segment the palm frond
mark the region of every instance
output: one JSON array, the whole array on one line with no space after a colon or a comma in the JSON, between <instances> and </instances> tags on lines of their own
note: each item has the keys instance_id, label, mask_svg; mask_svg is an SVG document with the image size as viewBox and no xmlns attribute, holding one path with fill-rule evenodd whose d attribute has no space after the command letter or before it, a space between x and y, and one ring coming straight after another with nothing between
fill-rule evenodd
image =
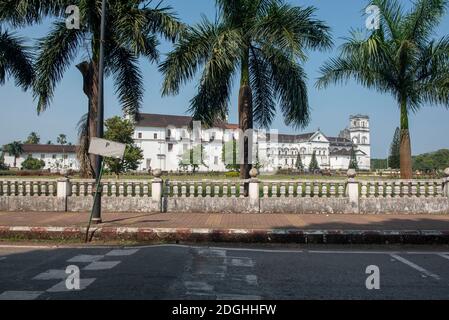
<instances>
[{"instance_id":1,"label":"palm frond","mask_svg":"<svg viewBox=\"0 0 449 320\"><path fill-rule=\"evenodd\" d=\"M69 30L63 22L59 22L54 24L52 29L49 35L39 41L38 48L38 57L36 63L36 80L34 86L35 96L38 100L38 105L37 109L39 113L43 111L49 106L54 94L54 89L73 60L76 56L83 34L82 30L73 29Z\"/></svg>"},{"instance_id":2,"label":"palm frond","mask_svg":"<svg viewBox=\"0 0 449 320\"><path fill-rule=\"evenodd\" d=\"M24 39L4 31L0 27L0 85L4 84L8 76L12 76L15 80L16 85L21 87L26 90L31 86L34 78L34 69L32 63L32 55L29 49L24 43Z\"/></svg>"}]
</instances>

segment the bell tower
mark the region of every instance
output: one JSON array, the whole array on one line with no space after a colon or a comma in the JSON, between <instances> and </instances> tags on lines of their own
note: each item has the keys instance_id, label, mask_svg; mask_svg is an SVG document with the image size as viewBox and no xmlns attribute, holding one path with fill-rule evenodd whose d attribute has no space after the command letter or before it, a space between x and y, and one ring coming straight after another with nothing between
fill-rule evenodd
<instances>
[{"instance_id":1,"label":"bell tower","mask_svg":"<svg viewBox=\"0 0 449 320\"><path fill-rule=\"evenodd\" d=\"M350 136L351 140L357 148L359 150L366 154L363 158L367 159L360 159L359 164L360 167L366 170L370 169L371 150L370 129L370 120L369 116L363 115L355 115L350 117L350 128L349 126Z\"/></svg>"}]
</instances>

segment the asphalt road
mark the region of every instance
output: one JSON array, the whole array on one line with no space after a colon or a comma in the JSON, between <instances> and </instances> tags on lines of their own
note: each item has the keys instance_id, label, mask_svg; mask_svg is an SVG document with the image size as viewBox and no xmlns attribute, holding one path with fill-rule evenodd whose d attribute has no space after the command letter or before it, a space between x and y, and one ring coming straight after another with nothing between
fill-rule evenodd
<instances>
[{"instance_id":1,"label":"asphalt road","mask_svg":"<svg viewBox=\"0 0 449 320\"><path fill-rule=\"evenodd\" d=\"M384 247L378 250L368 249L267 249L262 247L240 248L217 248L216 247L169 246L158 246L123 248L119 247L67 247L61 248L0 246L0 299L186 299L223 299L227 300L256 299L449 299L449 251L426 250L410 248L405 251L390 251ZM80 290L69 290L66 285L68 275L64 272L68 266L77 266L80 271ZM380 289L368 290L366 284L368 266L378 266Z\"/></svg>"}]
</instances>

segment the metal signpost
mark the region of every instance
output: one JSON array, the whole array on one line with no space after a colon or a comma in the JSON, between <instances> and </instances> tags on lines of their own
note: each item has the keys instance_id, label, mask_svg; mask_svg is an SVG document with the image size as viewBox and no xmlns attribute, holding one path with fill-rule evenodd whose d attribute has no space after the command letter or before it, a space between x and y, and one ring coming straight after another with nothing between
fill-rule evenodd
<instances>
[{"instance_id":1,"label":"metal signpost","mask_svg":"<svg viewBox=\"0 0 449 320\"><path fill-rule=\"evenodd\" d=\"M122 160L124 156L126 145L98 138L92 138L90 144L89 150L89 154L93 154L102 157L118 159ZM104 169L104 161L103 161L97 178L94 198L93 205L86 232L85 242L89 242L88 241L89 230L95 213L98 213L101 220L101 191L102 193L101 180ZM99 209L99 213L95 211Z\"/></svg>"}]
</instances>

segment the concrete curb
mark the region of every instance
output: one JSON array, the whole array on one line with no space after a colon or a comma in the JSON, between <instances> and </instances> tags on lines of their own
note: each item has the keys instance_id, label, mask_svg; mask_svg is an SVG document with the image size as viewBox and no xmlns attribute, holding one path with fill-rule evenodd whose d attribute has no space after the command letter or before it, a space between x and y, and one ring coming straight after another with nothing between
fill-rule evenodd
<instances>
[{"instance_id":1,"label":"concrete curb","mask_svg":"<svg viewBox=\"0 0 449 320\"><path fill-rule=\"evenodd\" d=\"M312 230L286 229L206 229L184 228L133 228L91 227L90 234L92 239L98 241L131 241L147 243L160 242L176 243L181 242L203 242L278 243L319 244L449 244L449 231L424 230L420 231L414 230ZM49 240L60 240L83 241L85 236L86 228L78 227L8 227L0 226L0 239Z\"/></svg>"}]
</instances>

